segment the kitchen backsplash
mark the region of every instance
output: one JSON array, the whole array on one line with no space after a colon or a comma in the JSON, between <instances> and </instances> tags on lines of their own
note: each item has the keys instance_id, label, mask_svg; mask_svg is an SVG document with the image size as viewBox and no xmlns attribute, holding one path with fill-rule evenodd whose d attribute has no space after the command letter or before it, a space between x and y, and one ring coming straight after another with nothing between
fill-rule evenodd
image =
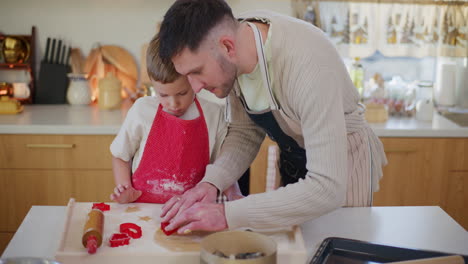
<instances>
[{"instance_id":1,"label":"kitchen backsplash","mask_svg":"<svg viewBox=\"0 0 468 264\"><path fill-rule=\"evenodd\" d=\"M38 64L44 53L46 38L48 37L64 39L67 43L80 48L85 55L99 43L103 45L107 44L118 45L128 50L140 66L142 46L149 41L155 32L157 23L162 20L164 14L174 0L118 0L85 0L81 1L63 0L45 0L41 1L29 0L3 0L0 10L0 32L7 34L29 34L33 25L37 27L39 41L36 54ZM377 51L373 56L361 59L366 72L365 80L370 78L376 73L380 73L384 79L389 80L395 75L400 75L405 81L422 80L436 81L437 58L427 57L419 59L406 57L385 57ZM236 15L251 9L267 9L291 16L293 12L290 0L227 0ZM344 58L345 63L349 65L353 58Z\"/></svg>"},{"instance_id":2,"label":"kitchen backsplash","mask_svg":"<svg viewBox=\"0 0 468 264\"><path fill-rule=\"evenodd\" d=\"M47 37L60 38L81 49L86 56L97 43L105 44L120 45L132 53L135 58L139 63L142 45L150 40L155 31L157 22L162 20L164 14L174 0L98 0L84 0L80 1L66 0L45 0L41 1L31 0L2 0L0 10L0 32L7 34L30 34L32 25L37 26L39 42L37 55L38 63L44 52ZM292 14L290 0L228 0L235 15L250 9L268 9L288 15Z\"/></svg>"},{"instance_id":3,"label":"kitchen backsplash","mask_svg":"<svg viewBox=\"0 0 468 264\"><path fill-rule=\"evenodd\" d=\"M366 58L362 58L362 63L365 70L365 75L364 79L367 80L372 77L378 72L385 80L390 80L393 76L397 75L408 81L417 80L425 80L435 82L435 72L437 59L433 57L416 58L408 57L385 57L378 51L371 56ZM345 63L349 66L352 62L352 58L345 58Z\"/></svg>"}]
</instances>

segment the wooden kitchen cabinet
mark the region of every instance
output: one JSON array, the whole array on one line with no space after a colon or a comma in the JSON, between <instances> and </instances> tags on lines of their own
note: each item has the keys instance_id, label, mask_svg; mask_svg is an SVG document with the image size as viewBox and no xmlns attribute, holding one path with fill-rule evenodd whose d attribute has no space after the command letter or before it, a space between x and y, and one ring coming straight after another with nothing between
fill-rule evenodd
<instances>
[{"instance_id":1,"label":"wooden kitchen cabinet","mask_svg":"<svg viewBox=\"0 0 468 264\"><path fill-rule=\"evenodd\" d=\"M445 160L449 165L451 171L462 171L467 172L468 170L468 138L466 139L454 139L450 141L450 144L449 149L446 154L446 158Z\"/></svg>"},{"instance_id":2,"label":"wooden kitchen cabinet","mask_svg":"<svg viewBox=\"0 0 468 264\"><path fill-rule=\"evenodd\" d=\"M107 170L14 170L2 170L1 181L7 187L4 191L0 192L0 205L2 217L0 221L0 231L16 231L32 205L66 205L72 196L79 202L87 202L108 201L114 186L112 171Z\"/></svg>"},{"instance_id":3,"label":"wooden kitchen cabinet","mask_svg":"<svg viewBox=\"0 0 468 264\"><path fill-rule=\"evenodd\" d=\"M265 192L266 188L266 177L268 161L268 147L277 144L267 136L263 142L255 159L250 167L250 184L249 193L252 194Z\"/></svg>"},{"instance_id":4,"label":"wooden kitchen cabinet","mask_svg":"<svg viewBox=\"0 0 468 264\"><path fill-rule=\"evenodd\" d=\"M374 206L403 206L434 205L439 206L467 230L468 228L468 183L468 165L467 161L468 149L468 138L381 138L389 163L383 170L383 178L380 182L380 190L374 194Z\"/></svg>"},{"instance_id":5,"label":"wooden kitchen cabinet","mask_svg":"<svg viewBox=\"0 0 468 264\"><path fill-rule=\"evenodd\" d=\"M0 232L0 256L4 250L12 238L13 238L14 232Z\"/></svg>"},{"instance_id":6,"label":"wooden kitchen cabinet","mask_svg":"<svg viewBox=\"0 0 468 264\"><path fill-rule=\"evenodd\" d=\"M0 186L4 186L0 194L0 249L0 253L5 249L1 246L7 244L29 210L34 205L66 205L71 197L81 202L109 201L109 196L114 187L111 156L109 147L115 136L111 135L0 135Z\"/></svg>"},{"instance_id":7,"label":"wooden kitchen cabinet","mask_svg":"<svg viewBox=\"0 0 468 264\"><path fill-rule=\"evenodd\" d=\"M388 160L388 165L383 168L383 177L380 182L380 190L374 194L373 206L439 206L468 231L468 138L381 138ZM266 137L255 160L251 166L250 193L258 193L265 191L268 146L276 144Z\"/></svg>"},{"instance_id":8,"label":"wooden kitchen cabinet","mask_svg":"<svg viewBox=\"0 0 468 264\"><path fill-rule=\"evenodd\" d=\"M441 198L441 207L453 218L468 231L468 170L465 171L450 171L447 176L442 186L443 190L443 195Z\"/></svg>"},{"instance_id":9,"label":"wooden kitchen cabinet","mask_svg":"<svg viewBox=\"0 0 468 264\"><path fill-rule=\"evenodd\" d=\"M381 138L389 164L383 168L383 177L380 181L380 190L374 194L374 198L373 205L382 206L409 205L436 205L440 198L440 181L442 177L435 177L436 173L430 171L433 170L433 163L441 155L431 151L432 139L420 138ZM439 159L439 164L443 161Z\"/></svg>"},{"instance_id":10,"label":"wooden kitchen cabinet","mask_svg":"<svg viewBox=\"0 0 468 264\"><path fill-rule=\"evenodd\" d=\"M0 168L23 169L46 169L50 168L55 169L112 169L111 156L109 148L114 136L106 136L62 135L0 135Z\"/></svg>"}]
</instances>

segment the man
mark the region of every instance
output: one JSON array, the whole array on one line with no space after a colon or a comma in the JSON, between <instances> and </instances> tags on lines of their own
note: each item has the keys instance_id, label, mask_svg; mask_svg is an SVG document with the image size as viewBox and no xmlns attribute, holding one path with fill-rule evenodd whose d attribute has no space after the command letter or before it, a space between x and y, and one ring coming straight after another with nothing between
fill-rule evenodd
<instances>
[{"instance_id":1,"label":"man","mask_svg":"<svg viewBox=\"0 0 468 264\"><path fill-rule=\"evenodd\" d=\"M217 161L208 166L203 181L182 196L168 201L163 208L161 221L169 221L168 231L179 227L178 233L188 233L194 230L214 231L239 228L272 229L295 225L320 216L342 206L370 206L372 193L378 189L378 182L382 175L381 166L387 162L381 144L364 119L364 109L359 103L359 96L349 77L340 57L333 46L319 29L303 21L267 11L244 13L239 20L235 19L229 6L222 0L179 0L174 3L165 15L159 34L161 42L160 57L168 63L173 63L178 72L187 76L195 92L206 89L220 98L227 97L227 117L230 123L229 131ZM214 203L217 193L234 183L253 161L264 138L265 131L279 146L281 151L279 164L283 187L271 192L253 195L223 204Z\"/></svg>"}]
</instances>

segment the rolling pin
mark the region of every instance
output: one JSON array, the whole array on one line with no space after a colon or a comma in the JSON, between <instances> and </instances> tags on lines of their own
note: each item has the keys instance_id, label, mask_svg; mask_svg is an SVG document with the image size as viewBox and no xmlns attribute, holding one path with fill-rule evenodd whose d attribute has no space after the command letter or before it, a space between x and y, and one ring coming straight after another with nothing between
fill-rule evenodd
<instances>
[{"instance_id":1,"label":"rolling pin","mask_svg":"<svg viewBox=\"0 0 468 264\"><path fill-rule=\"evenodd\" d=\"M405 261L391 262L387 264L465 264L465 263L464 259L460 256L456 255L452 256L450 256L438 257L421 259L415 260Z\"/></svg>"},{"instance_id":2,"label":"rolling pin","mask_svg":"<svg viewBox=\"0 0 468 264\"><path fill-rule=\"evenodd\" d=\"M89 254L92 254L96 253L98 247L100 247L102 243L102 238L104 222L104 215L102 211L98 209L92 209L88 214L88 218L84 227L82 239L82 243L85 248L87 248Z\"/></svg>"}]
</instances>

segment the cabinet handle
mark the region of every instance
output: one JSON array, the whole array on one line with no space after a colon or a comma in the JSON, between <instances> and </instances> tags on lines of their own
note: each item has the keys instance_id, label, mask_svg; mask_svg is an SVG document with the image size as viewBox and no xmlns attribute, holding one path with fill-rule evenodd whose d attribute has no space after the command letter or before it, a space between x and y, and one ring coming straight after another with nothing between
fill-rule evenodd
<instances>
[{"instance_id":1,"label":"cabinet handle","mask_svg":"<svg viewBox=\"0 0 468 264\"><path fill-rule=\"evenodd\" d=\"M75 147L75 144L26 144L26 147L29 148L44 148L65 149L70 149Z\"/></svg>"},{"instance_id":2,"label":"cabinet handle","mask_svg":"<svg viewBox=\"0 0 468 264\"><path fill-rule=\"evenodd\" d=\"M449 170L449 172L454 173L467 173L468 171L468 170L462 169L456 170L458 169L451 169L453 170Z\"/></svg>"},{"instance_id":3,"label":"cabinet handle","mask_svg":"<svg viewBox=\"0 0 468 264\"><path fill-rule=\"evenodd\" d=\"M388 150L383 150L387 153L410 153L417 152L417 150L411 149L390 149Z\"/></svg>"}]
</instances>

